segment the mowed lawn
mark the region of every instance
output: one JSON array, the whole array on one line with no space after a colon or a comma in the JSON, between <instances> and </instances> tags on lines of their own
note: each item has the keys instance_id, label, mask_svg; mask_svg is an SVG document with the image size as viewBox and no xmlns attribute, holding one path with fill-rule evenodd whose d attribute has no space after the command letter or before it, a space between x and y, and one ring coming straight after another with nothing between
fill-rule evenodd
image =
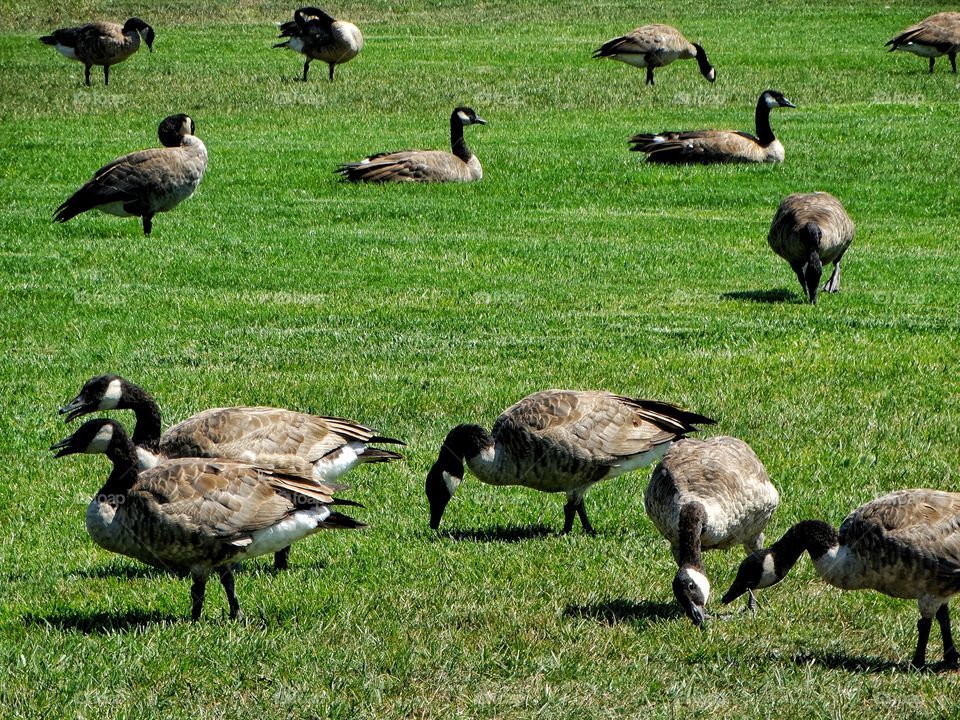
<instances>
[{"instance_id":1,"label":"mowed lawn","mask_svg":"<svg viewBox=\"0 0 960 720\"><path fill-rule=\"evenodd\" d=\"M889 490L916 486L960 491L960 82L944 57L930 76L925 58L885 51L884 41L942 6L913 2L653 3L363 2L324 7L363 29L367 47L329 83L321 62L301 84L302 56L270 48L295 6L278 3L31 3L0 0L0 338L0 581L0 717L193 718L357 718L863 717L926 718L954 713L960 689L957 672L912 672L917 605L869 592L843 593L820 582L806 557L780 586L761 592L757 618L718 604L742 557L741 550L706 555L715 619L700 633L677 610L669 585L676 566L642 507L648 469L597 486L586 498L597 536L560 536L563 497L464 481L438 533L429 530L422 482L447 430L462 421L490 425L502 409L530 392L549 387L594 388L666 400L719 420L709 433L740 436L755 448L782 494L767 539L810 516L838 524L851 509ZM221 587L210 584L203 620L189 623L189 584L97 548L84 531L85 506L109 471L103 456L53 459L47 447L70 433L55 412L89 377L109 370L142 384L162 403L165 426L211 406L263 404L350 417L408 442L404 463L358 469L350 478L366 531L320 534L293 548L290 572L274 574L266 558L247 565L236 581L244 618L229 622ZM55 226L51 212L101 165L120 154L155 145L159 119L176 111L192 115L211 158L195 197L155 219L153 235L144 239L139 221L89 213ZM765 236L776 206L787 192L828 190L843 200L859 231L844 261L842 292L807 306L791 269L768 249ZM716 127L751 130L757 96L776 87L798 106L771 115L787 156L783 166L674 168L645 165L625 142L635 132ZM468 104L489 122L465 133L485 169L481 183L459 186L350 186L334 177L336 164L384 150L447 146L449 113ZM35 39L50 30L90 19L140 16L156 28L156 44L83 87L83 69ZM589 57L604 40L654 20L674 24L706 48L719 76L710 86L689 61L660 70L651 89L642 70ZM941 660L939 633L934 629L927 657Z\"/></svg>"}]
</instances>

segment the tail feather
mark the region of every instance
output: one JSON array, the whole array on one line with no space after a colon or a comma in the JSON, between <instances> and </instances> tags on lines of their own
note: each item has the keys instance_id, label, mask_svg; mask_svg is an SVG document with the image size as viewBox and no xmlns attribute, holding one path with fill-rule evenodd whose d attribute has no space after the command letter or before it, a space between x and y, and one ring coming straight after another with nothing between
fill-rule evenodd
<instances>
[{"instance_id":1,"label":"tail feather","mask_svg":"<svg viewBox=\"0 0 960 720\"><path fill-rule=\"evenodd\" d=\"M359 456L360 463L368 463L387 462L404 459L401 454L387 450L376 448L371 448L367 447Z\"/></svg>"},{"instance_id":2,"label":"tail feather","mask_svg":"<svg viewBox=\"0 0 960 720\"><path fill-rule=\"evenodd\" d=\"M47 36L43 36L39 38L40 42L47 45L56 45L58 41L57 40L54 35L49 35Z\"/></svg>"},{"instance_id":3,"label":"tail feather","mask_svg":"<svg viewBox=\"0 0 960 720\"><path fill-rule=\"evenodd\" d=\"M401 440L393 438L383 436L375 435L368 440L368 442L395 444L406 446L405 442Z\"/></svg>"},{"instance_id":4,"label":"tail feather","mask_svg":"<svg viewBox=\"0 0 960 720\"><path fill-rule=\"evenodd\" d=\"M349 516L338 512L333 512L320 524L324 527L330 529L362 529L368 527L368 525Z\"/></svg>"}]
</instances>

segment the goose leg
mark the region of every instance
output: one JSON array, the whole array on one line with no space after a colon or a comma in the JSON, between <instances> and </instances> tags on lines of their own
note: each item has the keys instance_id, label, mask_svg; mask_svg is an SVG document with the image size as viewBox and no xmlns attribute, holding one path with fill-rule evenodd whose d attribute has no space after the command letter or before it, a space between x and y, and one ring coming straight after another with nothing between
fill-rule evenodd
<instances>
[{"instance_id":1,"label":"goose leg","mask_svg":"<svg viewBox=\"0 0 960 720\"><path fill-rule=\"evenodd\" d=\"M227 567L219 571L220 581L224 588L227 598L229 609L229 615L230 619L235 619L240 613L240 607L235 592L235 586L234 579L231 568Z\"/></svg>"},{"instance_id":2,"label":"goose leg","mask_svg":"<svg viewBox=\"0 0 960 720\"><path fill-rule=\"evenodd\" d=\"M957 52L952 52L948 54L952 66L953 74L957 74Z\"/></svg>"},{"instance_id":3,"label":"goose leg","mask_svg":"<svg viewBox=\"0 0 960 720\"><path fill-rule=\"evenodd\" d=\"M567 534L571 532L577 508L577 502L575 498L568 496L568 500L564 507L564 526L562 532L563 534Z\"/></svg>"},{"instance_id":4,"label":"goose leg","mask_svg":"<svg viewBox=\"0 0 960 720\"><path fill-rule=\"evenodd\" d=\"M793 269L800 283L802 289L802 293L806 299L809 295L806 278L802 266L795 266L791 268Z\"/></svg>"},{"instance_id":5,"label":"goose leg","mask_svg":"<svg viewBox=\"0 0 960 720\"><path fill-rule=\"evenodd\" d=\"M307 78L308 71L311 60L307 59L304 65L303 75L302 77L302 81L306 82Z\"/></svg>"},{"instance_id":6,"label":"goose leg","mask_svg":"<svg viewBox=\"0 0 960 720\"><path fill-rule=\"evenodd\" d=\"M804 273L810 303L814 305L817 303L817 297L819 286L819 282L822 276L822 265L818 253L815 251L812 251L805 266Z\"/></svg>"},{"instance_id":7,"label":"goose leg","mask_svg":"<svg viewBox=\"0 0 960 720\"><path fill-rule=\"evenodd\" d=\"M153 214L151 213L149 214L144 214L142 218L144 234L146 236L150 236L152 229L152 222Z\"/></svg>"},{"instance_id":8,"label":"goose leg","mask_svg":"<svg viewBox=\"0 0 960 720\"><path fill-rule=\"evenodd\" d=\"M655 85L653 73L653 67L648 64L646 70L646 84L651 85L651 86Z\"/></svg>"},{"instance_id":9,"label":"goose leg","mask_svg":"<svg viewBox=\"0 0 960 720\"><path fill-rule=\"evenodd\" d=\"M107 86L109 81L109 65L104 65L104 76L105 86Z\"/></svg>"},{"instance_id":10,"label":"goose leg","mask_svg":"<svg viewBox=\"0 0 960 720\"><path fill-rule=\"evenodd\" d=\"M274 558L274 566L275 570L286 570L288 567L290 547L288 546L275 553Z\"/></svg>"},{"instance_id":11,"label":"goose leg","mask_svg":"<svg viewBox=\"0 0 960 720\"><path fill-rule=\"evenodd\" d=\"M582 527L585 533L592 535L595 535L596 533L587 516L584 503L584 499L582 496L576 506L576 512L581 522Z\"/></svg>"},{"instance_id":12,"label":"goose leg","mask_svg":"<svg viewBox=\"0 0 960 720\"><path fill-rule=\"evenodd\" d=\"M748 595L747 608L751 615L755 617L757 609L757 603L755 595L752 589L748 589Z\"/></svg>"},{"instance_id":13,"label":"goose leg","mask_svg":"<svg viewBox=\"0 0 960 720\"><path fill-rule=\"evenodd\" d=\"M929 60L929 73L932 74L934 73L935 60L932 56Z\"/></svg>"},{"instance_id":14,"label":"goose leg","mask_svg":"<svg viewBox=\"0 0 960 720\"><path fill-rule=\"evenodd\" d=\"M915 654L912 660L912 665L917 668L925 668L925 654L932 622L930 618L921 617L917 622L918 636L918 640Z\"/></svg>"},{"instance_id":15,"label":"goose leg","mask_svg":"<svg viewBox=\"0 0 960 720\"><path fill-rule=\"evenodd\" d=\"M207 579L206 576L194 576L191 591L192 608L191 617L194 622L200 619L204 600L206 583Z\"/></svg>"},{"instance_id":16,"label":"goose leg","mask_svg":"<svg viewBox=\"0 0 960 720\"><path fill-rule=\"evenodd\" d=\"M89 87L91 84L90 77L91 65L85 64L85 84Z\"/></svg>"},{"instance_id":17,"label":"goose leg","mask_svg":"<svg viewBox=\"0 0 960 720\"><path fill-rule=\"evenodd\" d=\"M944 663L950 666L956 667L960 662L960 658L952 637L948 605L945 602L938 610L936 615L940 628L943 641L944 653Z\"/></svg>"},{"instance_id":18,"label":"goose leg","mask_svg":"<svg viewBox=\"0 0 960 720\"><path fill-rule=\"evenodd\" d=\"M334 79L334 75L335 63L329 63L329 79L332 83Z\"/></svg>"}]
</instances>

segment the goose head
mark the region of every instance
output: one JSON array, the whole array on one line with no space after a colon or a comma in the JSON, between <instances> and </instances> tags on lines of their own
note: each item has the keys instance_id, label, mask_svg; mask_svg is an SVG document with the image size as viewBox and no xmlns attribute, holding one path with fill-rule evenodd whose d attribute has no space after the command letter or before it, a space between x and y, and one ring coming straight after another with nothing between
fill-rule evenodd
<instances>
[{"instance_id":1,"label":"goose head","mask_svg":"<svg viewBox=\"0 0 960 720\"><path fill-rule=\"evenodd\" d=\"M138 32L142 37L150 52L152 52L152 47L155 37L155 33L152 27L144 21L138 18L134 17L127 20L123 28L123 32Z\"/></svg>"},{"instance_id":2,"label":"goose head","mask_svg":"<svg viewBox=\"0 0 960 720\"><path fill-rule=\"evenodd\" d=\"M114 420L99 418L85 422L70 436L51 446L50 450L55 452L56 458L74 454L109 454L112 448L122 443L126 436L122 427Z\"/></svg>"},{"instance_id":3,"label":"goose head","mask_svg":"<svg viewBox=\"0 0 960 720\"><path fill-rule=\"evenodd\" d=\"M735 600L748 591L769 587L781 581L787 573L777 568L776 558L773 549L762 549L751 554L741 562L734 582L723 596L721 602L727 604Z\"/></svg>"},{"instance_id":4,"label":"goose head","mask_svg":"<svg viewBox=\"0 0 960 720\"><path fill-rule=\"evenodd\" d=\"M490 443L490 437L484 428L476 425L459 425L449 432L442 445L437 459L427 475L425 487L430 513L430 528L438 529L445 508L461 483L464 475L464 458L474 457L486 446Z\"/></svg>"},{"instance_id":5,"label":"goose head","mask_svg":"<svg viewBox=\"0 0 960 720\"><path fill-rule=\"evenodd\" d=\"M486 121L477 115L473 109L465 106L461 106L454 109L451 119L457 121L464 126L475 124L485 125Z\"/></svg>"},{"instance_id":6,"label":"goose head","mask_svg":"<svg viewBox=\"0 0 960 720\"><path fill-rule=\"evenodd\" d=\"M786 98L780 91L772 89L768 89L761 94L760 99L760 103L771 109L778 107L783 107L796 108L796 106Z\"/></svg>"},{"instance_id":7,"label":"goose head","mask_svg":"<svg viewBox=\"0 0 960 720\"><path fill-rule=\"evenodd\" d=\"M66 415L65 421L69 422L83 415L102 410L107 410L129 408L135 394L134 387L123 378L114 374L104 374L89 379L83 386L79 394L71 401L59 409L59 414Z\"/></svg>"},{"instance_id":8,"label":"goose head","mask_svg":"<svg viewBox=\"0 0 960 720\"><path fill-rule=\"evenodd\" d=\"M193 119L189 116L182 113L168 116L162 120L158 128L158 137L162 145L166 147L179 147L182 143L182 138L191 135L195 135L196 128Z\"/></svg>"},{"instance_id":9,"label":"goose head","mask_svg":"<svg viewBox=\"0 0 960 720\"><path fill-rule=\"evenodd\" d=\"M687 617L698 627L703 628L706 617L705 607L710 595L710 584L705 574L698 569L691 566L685 565L679 569L672 583L674 595Z\"/></svg>"}]
</instances>

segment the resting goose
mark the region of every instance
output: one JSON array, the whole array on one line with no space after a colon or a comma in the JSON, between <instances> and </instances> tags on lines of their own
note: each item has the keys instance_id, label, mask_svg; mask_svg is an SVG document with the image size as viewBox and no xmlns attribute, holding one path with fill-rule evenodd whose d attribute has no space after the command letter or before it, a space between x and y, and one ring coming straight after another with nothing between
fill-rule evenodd
<instances>
[{"instance_id":1,"label":"resting goose","mask_svg":"<svg viewBox=\"0 0 960 720\"><path fill-rule=\"evenodd\" d=\"M779 501L778 492L770 481L763 465L748 444L736 438L721 436L703 440L688 438L679 441L672 446L654 471L644 496L645 510L658 530L669 542L679 568L673 581L673 592L683 610L696 626L702 626L706 618L705 607L710 595L710 583L706 576L701 555L702 551L728 548L741 543L749 553L762 548L763 532Z\"/></svg>"},{"instance_id":2,"label":"resting goose","mask_svg":"<svg viewBox=\"0 0 960 720\"><path fill-rule=\"evenodd\" d=\"M137 418L132 439L136 449L138 466L142 469L153 467L164 459L194 457L234 459L269 466L291 464L292 458L309 463L315 479L319 482L333 482L359 464L393 461L403 457L394 452L368 446L368 442L402 444L402 441L378 435L374 430L345 419L310 415L280 408L254 407L215 408L201 412L177 424L161 435L161 410L152 396L140 387L117 375L105 374L89 379L76 397L58 411L68 420L102 410L125 409L133 410ZM275 567L282 569L288 565L288 548L275 555Z\"/></svg>"},{"instance_id":3,"label":"resting goose","mask_svg":"<svg viewBox=\"0 0 960 720\"><path fill-rule=\"evenodd\" d=\"M137 216L142 218L144 234L150 236L154 214L171 210L194 193L205 172L208 156L205 145L195 134L195 122L185 114L170 115L162 121L158 133L164 147L147 149L125 155L100 168L91 179L58 207L54 215L55 222L64 223L81 213L94 209L121 217Z\"/></svg>"},{"instance_id":4,"label":"resting goose","mask_svg":"<svg viewBox=\"0 0 960 720\"><path fill-rule=\"evenodd\" d=\"M742 562L735 580L721 601L728 603L750 589L766 588L782 580L806 549L821 579L843 590L873 589L893 597L917 600L919 608L918 641L912 664L917 667L925 666L926 647L933 618L937 619L943 639L945 664L958 664L958 654L951 635L948 601L960 588L960 494L926 489L916 489L893 492L865 504L846 517L838 532L827 523L819 520L805 520L795 525L770 548L756 552Z\"/></svg>"},{"instance_id":5,"label":"resting goose","mask_svg":"<svg viewBox=\"0 0 960 720\"><path fill-rule=\"evenodd\" d=\"M58 457L78 453L105 453L113 463L113 471L88 506L86 517L87 530L96 545L179 575L191 575L192 619L200 619L207 578L217 572L226 592L231 619L241 611L234 590L232 563L276 551L322 529L366 527L361 523L332 509L337 504L357 505L333 496L346 487L317 483L308 471L265 468L236 460L187 458L166 461L148 470L138 470L133 442L118 423L104 418L86 421L74 434L51 447Z\"/></svg>"},{"instance_id":6,"label":"resting goose","mask_svg":"<svg viewBox=\"0 0 960 720\"><path fill-rule=\"evenodd\" d=\"M576 514L585 532L594 533L584 508L584 495L594 483L649 464L664 454L672 442L697 429L696 424L714 424L713 420L663 402L630 398L597 391L546 390L530 395L505 410L495 422L492 433L477 425L459 425L449 432L441 447L438 458L427 475L425 488L430 508L430 527L438 529L445 508L464 477L464 462L482 482L493 485L520 485L541 491L566 493L564 533L571 532Z\"/></svg>"},{"instance_id":7,"label":"resting goose","mask_svg":"<svg viewBox=\"0 0 960 720\"><path fill-rule=\"evenodd\" d=\"M483 177L481 163L465 143L463 132L465 126L475 124L486 125L486 121L476 115L473 109L466 107L456 107L451 115L450 124L452 153L436 150L410 150L382 153L368 157L359 162L343 164L336 171L349 181L382 182L466 182L479 180Z\"/></svg>"},{"instance_id":8,"label":"resting goose","mask_svg":"<svg viewBox=\"0 0 960 720\"><path fill-rule=\"evenodd\" d=\"M755 119L757 135L731 130L671 131L656 133L641 133L630 138L631 150L647 153L647 161L665 163L778 162L784 161L784 148L772 131L769 120L770 109L778 107L796 107L777 90L766 90L760 95L756 108Z\"/></svg>"},{"instance_id":9,"label":"resting goose","mask_svg":"<svg viewBox=\"0 0 960 720\"><path fill-rule=\"evenodd\" d=\"M83 63L85 67L85 85L90 86L90 72L93 65L102 65L104 70L104 84L109 84L109 66L124 61L140 48L141 36L151 53L155 35L153 28L141 19L133 17L127 20L123 26L110 22L96 22L74 27L59 29L48 35L40 38L40 42L52 46L67 58Z\"/></svg>"},{"instance_id":10,"label":"resting goose","mask_svg":"<svg viewBox=\"0 0 960 720\"><path fill-rule=\"evenodd\" d=\"M782 201L772 222L768 235L768 243L775 253L789 262L811 304L816 304L823 265L832 262L834 266L833 271L823 290L829 293L837 292L840 287L840 263L844 254L854 239L855 228L843 205L831 194L824 192L790 194Z\"/></svg>"},{"instance_id":11,"label":"resting goose","mask_svg":"<svg viewBox=\"0 0 960 720\"><path fill-rule=\"evenodd\" d=\"M960 49L960 12L942 12L930 16L905 30L884 45L890 46L890 51L903 50L929 58L929 72L933 74L936 58L945 55L949 58L953 72L957 73L956 55Z\"/></svg>"},{"instance_id":12,"label":"resting goose","mask_svg":"<svg viewBox=\"0 0 960 720\"><path fill-rule=\"evenodd\" d=\"M626 34L607 41L593 54L593 58L610 58L641 68L646 68L646 84L654 85L654 68L665 66L679 59L696 59L701 73L710 83L716 80L716 71L710 63L703 48L698 44L689 42L676 28L662 24L653 24L639 27Z\"/></svg>"},{"instance_id":13,"label":"resting goose","mask_svg":"<svg viewBox=\"0 0 960 720\"><path fill-rule=\"evenodd\" d=\"M289 39L274 45L275 48L287 48L306 55L302 80L306 82L309 66L312 60L320 60L329 64L329 80L333 82L335 65L347 62L356 56L363 48L364 40L360 30L354 25L345 21L336 20L322 10L314 7L304 7L294 11L294 20L282 23L279 37Z\"/></svg>"}]
</instances>

